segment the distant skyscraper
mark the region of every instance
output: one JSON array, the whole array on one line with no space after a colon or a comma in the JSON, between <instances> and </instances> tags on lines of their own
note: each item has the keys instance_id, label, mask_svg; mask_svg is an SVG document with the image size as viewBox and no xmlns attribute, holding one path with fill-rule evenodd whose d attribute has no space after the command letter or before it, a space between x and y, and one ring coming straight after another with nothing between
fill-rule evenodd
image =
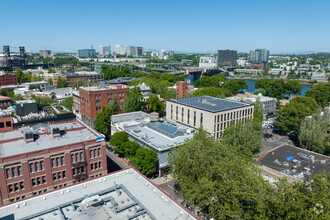
<instances>
[{"instance_id":1,"label":"distant skyscraper","mask_svg":"<svg viewBox=\"0 0 330 220\"><path fill-rule=\"evenodd\" d=\"M95 49L82 49L78 50L78 56L81 57L95 57Z\"/></svg>"},{"instance_id":2,"label":"distant skyscraper","mask_svg":"<svg viewBox=\"0 0 330 220\"><path fill-rule=\"evenodd\" d=\"M102 55L109 55L109 47L108 46L100 45L99 48L99 54Z\"/></svg>"},{"instance_id":3,"label":"distant skyscraper","mask_svg":"<svg viewBox=\"0 0 330 220\"><path fill-rule=\"evenodd\" d=\"M136 50L135 46L129 46L128 44L127 49L127 56L136 56Z\"/></svg>"},{"instance_id":4,"label":"distant skyscraper","mask_svg":"<svg viewBox=\"0 0 330 220\"><path fill-rule=\"evenodd\" d=\"M39 53L39 55L43 57L43 58L47 58L52 56L51 51L52 50L40 50Z\"/></svg>"},{"instance_id":5,"label":"distant skyscraper","mask_svg":"<svg viewBox=\"0 0 330 220\"><path fill-rule=\"evenodd\" d=\"M253 64L264 64L266 66L268 65L269 57L269 50L263 49L257 49L253 51L252 49L250 52L250 63Z\"/></svg>"},{"instance_id":6,"label":"distant skyscraper","mask_svg":"<svg viewBox=\"0 0 330 220\"><path fill-rule=\"evenodd\" d=\"M233 50L232 50L226 49L228 50L218 50L218 52L217 61L218 65L222 66L227 65L233 66L237 66L237 51Z\"/></svg>"},{"instance_id":7,"label":"distant skyscraper","mask_svg":"<svg viewBox=\"0 0 330 220\"><path fill-rule=\"evenodd\" d=\"M138 56L138 57L143 55L144 54L143 49L143 47L136 47L136 56Z\"/></svg>"},{"instance_id":8,"label":"distant skyscraper","mask_svg":"<svg viewBox=\"0 0 330 220\"><path fill-rule=\"evenodd\" d=\"M116 55L125 55L125 47L120 45L115 45L114 47L114 51Z\"/></svg>"}]
</instances>

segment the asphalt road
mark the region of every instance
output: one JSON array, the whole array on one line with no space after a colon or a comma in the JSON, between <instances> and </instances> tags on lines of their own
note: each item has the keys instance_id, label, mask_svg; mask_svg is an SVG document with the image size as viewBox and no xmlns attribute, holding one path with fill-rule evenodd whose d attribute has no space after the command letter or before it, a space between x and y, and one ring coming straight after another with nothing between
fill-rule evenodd
<instances>
[{"instance_id":1,"label":"asphalt road","mask_svg":"<svg viewBox=\"0 0 330 220\"><path fill-rule=\"evenodd\" d=\"M272 134L274 136L271 138L267 139L263 139L262 144L263 146L261 150L260 149L260 154L262 154L271 150L275 148L284 144L292 144L292 143L288 136L284 135L274 134L271 129L269 129L265 132Z\"/></svg>"},{"instance_id":2,"label":"asphalt road","mask_svg":"<svg viewBox=\"0 0 330 220\"><path fill-rule=\"evenodd\" d=\"M169 181L171 182L164 183L158 186L161 188L171 196L177 200L179 201L179 198L177 193L175 193L175 191L174 187L175 181Z\"/></svg>"}]
</instances>

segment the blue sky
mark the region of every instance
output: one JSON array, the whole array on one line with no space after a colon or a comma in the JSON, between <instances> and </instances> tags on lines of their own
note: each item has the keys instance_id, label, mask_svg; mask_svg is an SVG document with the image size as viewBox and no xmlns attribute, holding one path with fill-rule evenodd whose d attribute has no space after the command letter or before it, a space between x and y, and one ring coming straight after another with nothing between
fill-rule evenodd
<instances>
[{"instance_id":1,"label":"blue sky","mask_svg":"<svg viewBox=\"0 0 330 220\"><path fill-rule=\"evenodd\" d=\"M162 0L121 0L95 1L75 0L11 0L9 1L0 1L0 46L5 45L16 47L23 45L29 50L35 52L41 49L50 49L54 51L74 52L82 48L90 48L91 43L96 47L102 44L114 44L142 46L151 49L161 49L190 52L215 53L217 49L234 49L244 53L256 48L268 48L271 52L330 51L330 0L202 0Z\"/></svg>"}]
</instances>

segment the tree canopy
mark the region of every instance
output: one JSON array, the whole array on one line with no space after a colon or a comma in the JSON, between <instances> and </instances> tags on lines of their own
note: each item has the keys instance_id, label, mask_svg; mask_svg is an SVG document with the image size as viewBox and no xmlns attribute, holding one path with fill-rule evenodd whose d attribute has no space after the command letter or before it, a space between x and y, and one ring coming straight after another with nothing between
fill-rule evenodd
<instances>
[{"instance_id":1,"label":"tree canopy","mask_svg":"<svg viewBox=\"0 0 330 220\"><path fill-rule=\"evenodd\" d=\"M225 82L224 87L225 88L229 90L230 91L240 92L238 91L241 89L248 89L248 85L247 84L244 80L240 79L236 79L234 80L229 80Z\"/></svg>"},{"instance_id":2,"label":"tree canopy","mask_svg":"<svg viewBox=\"0 0 330 220\"><path fill-rule=\"evenodd\" d=\"M64 88L68 85L67 84L66 80L60 77L58 77L57 84L57 88Z\"/></svg>"},{"instance_id":3,"label":"tree canopy","mask_svg":"<svg viewBox=\"0 0 330 220\"><path fill-rule=\"evenodd\" d=\"M65 99L60 103L67 108L67 109L72 110L73 102L73 97L69 97Z\"/></svg>"},{"instance_id":4,"label":"tree canopy","mask_svg":"<svg viewBox=\"0 0 330 220\"><path fill-rule=\"evenodd\" d=\"M111 136L109 143L113 146L119 146L123 143L127 141L128 141L128 136L126 132L124 131L120 131L115 133Z\"/></svg>"},{"instance_id":5,"label":"tree canopy","mask_svg":"<svg viewBox=\"0 0 330 220\"><path fill-rule=\"evenodd\" d=\"M201 87L219 87L220 83L221 82L225 82L226 80L224 76L219 74L218 75L214 75L209 77L208 76L204 76L198 79L194 84L195 86L200 88Z\"/></svg>"},{"instance_id":6,"label":"tree canopy","mask_svg":"<svg viewBox=\"0 0 330 220\"><path fill-rule=\"evenodd\" d=\"M139 111L143 110L143 104L141 100L143 97L141 89L138 87L134 87L127 92L127 96L124 102L124 111L126 112L130 112Z\"/></svg>"},{"instance_id":7,"label":"tree canopy","mask_svg":"<svg viewBox=\"0 0 330 220\"><path fill-rule=\"evenodd\" d=\"M261 88L264 89L266 93L265 95L280 99L284 97L285 94L301 94L301 89L302 87L297 80L292 80L276 79L262 79L257 81L255 86L257 90Z\"/></svg>"},{"instance_id":8,"label":"tree canopy","mask_svg":"<svg viewBox=\"0 0 330 220\"><path fill-rule=\"evenodd\" d=\"M226 98L232 96L232 94L229 90L225 88L209 87L203 87L199 89L193 93L193 96L197 96L206 95L221 98Z\"/></svg>"},{"instance_id":9,"label":"tree canopy","mask_svg":"<svg viewBox=\"0 0 330 220\"><path fill-rule=\"evenodd\" d=\"M311 97L315 99L318 104L322 107L326 107L329 105L330 99L330 83L321 83L317 85L314 85L309 89L305 93L307 97Z\"/></svg>"},{"instance_id":10,"label":"tree canopy","mask_svg":"<svg viewBox=\"0 0 330 220\"><path fill-rule=\"evenodd\" d=\"M142 148L137 149L134 157L131 158L131 164L136 168L146 175L149 176L155 173L156 171L156 164L158 161L158 157L155 151L153 150L148 149L144 148L140 147Z\"/></svg>"},{"instance_id":11,"label":"tree canopy","mask_svg":"<svg viewBox=\"0 0 330 220\"><path fill-rule=\"evenodd\" d=\"M147 98L146 103L148 106L149 111L161 113L164 111L165 105L162 101L160 101L157 95L150 95L148 99Z\"/></svg>"},{"instance_id":12,"label":"tree canopy","mask_svg":"<svg viewBox=\"0 0 330 220\"><path fill-rule=\"evenodd\" d=\"M276 123L276 127L280 130L285 132L296 131L296 135L300 127L301 122L305 117L310 115L316 111L319 107L315 100L313 98L309 97L297 97L293 99L289 102L289 103L279 109L279 111L277 115L278 116L278 120Z\"/></svg>"}]
</instances>

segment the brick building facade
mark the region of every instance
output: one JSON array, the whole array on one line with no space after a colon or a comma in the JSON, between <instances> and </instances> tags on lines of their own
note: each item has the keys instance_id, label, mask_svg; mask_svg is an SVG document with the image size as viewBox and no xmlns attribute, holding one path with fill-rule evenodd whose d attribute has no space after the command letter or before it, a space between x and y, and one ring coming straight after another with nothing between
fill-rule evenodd
<instances>
[{"instance_id":1,"label":"brick building facade","mask_svg":"<svg viewBox=\"0 0 330 220\"><path fill-rule=\"evenodd\" d=\"M96 72L81 71L71 74L54 74L53 77L53 83L56 88L57 88L57 82L59 78L65 79L67 83L67 87L71 87L75 85L78 81L91 82L99 82L104 81L104 74L99 72Z\"/></svg>"},{"instance_id":2,"label":"brick building facade","mask_svg":"<svg viewBox=\"0 0 330 220\"><path fill-rule=\"evenodd\" d=\"M107 173L106 146L103 137L79 120L48 124L40 124L35 127L25 127L0 133L0 149L1 153L0 158L0 205L5 204L62 187L88 179L103 175Z\"/></svg>"},{"instance_id":3,"label":"brick building facade","mask_svg":"<svg viewBox=\"0 0 330 220\"><path fill-rule=\"evenodd\" d=\"M124 105L124 100L126 99L129 86L117 84L119 85L104 86L103 88L95 87L80 87L79 90L80 108L80 112L82 120L90 126L94 127L94 122L96 118L97 113L102 110L102 107L110 104L115 97L117 98L117 102L120 107L118 114L122 112Z\"/></svg>"},{"instance_id":4,"label":"brick building facade","mask_svg":"<svg viewBox=\"0 0 330 220\"><path fill-rule=\"evenodd\" d=\"M0 86L11 85L18 85L18 79L16 74L1 74L0 72Z\"/></svg>"},{"instance_id":5,"label":"brick building facade","mask_svg":"<svg viewBox=\"0 0 330 220\"><path fill-rule=\"evenodd\" d=\"M12 98L4 96L0 96L0 110L6 109L11 106L12 106Z\"/></svg>"}]
</instances>

